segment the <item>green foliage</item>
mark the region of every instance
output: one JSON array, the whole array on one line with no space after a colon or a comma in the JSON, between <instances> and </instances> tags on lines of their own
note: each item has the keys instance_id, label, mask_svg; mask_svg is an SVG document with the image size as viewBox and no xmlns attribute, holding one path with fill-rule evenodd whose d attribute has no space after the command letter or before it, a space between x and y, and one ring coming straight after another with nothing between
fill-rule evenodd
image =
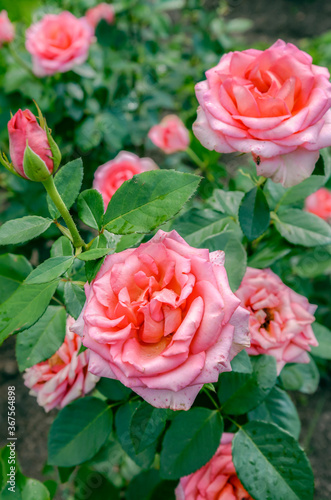
<instances>
[{"instance_id":1,"label":"green foliage","mask_svg":"<svg viewBox=\"0 0 331 500\"><path fill-rule=\"evenodd\" d=\"M96 388L102 394L108 399L112 401L120 401L128 399L131 393L131 389L127 388L117 380L110 379L102 377L101 378Z\"/></svg>"},{"instance_id":2,"label":"green foliage","mask_svg":"<svg viewBox=\"0 0 331 500\"><path fill-rule=\"evenodd\" d=\"M269 226L270 218L270 213L268 203L262 189L255 187L248 192L247 192L241 202L239 210L239 219L240 225L246 237L250 240L254 240L265 232Z\"/></svg>"},{"instance_id":3,"label":"green foliage","mask_svg":"<svg viewBox=\"0 0 331 500\"><path fill-rule=\"evenodd\" d=\"M78 215L83 222L90 227L97 230L101 229L102 225L103 218L104 212L104 205L103 200L101 194L97 190L93 189L89 189L82 192L79 196L77 202Z\"/></svg>"},{"instance_id":4,"label":"green foliage","mask_svg":"<svg viewBox=\"0 0 331 500\"><path fill-rule=\"evenodd\" d=\"M29 274L25 281L26 284L39 284L49 282L60 276L66 272L71 266L73 262L74 258L71 256L59 256L48 259L41 264Z\"/></svg>"},{"instance_id":5,"label":"green foliage","mask_svg":"<svg viewBox=\"0 0 331 500\"><path fill-rule=\"evenodd\" d=\"M234 465L239 478L243 485L255 500L264 500L269 497L275 500L311 500L313 497L314 483L312 471L307 458L297 442L290 434L282 430L275 424L253 421L242 426L234 438L232 446Z\"/></svg>"},{"instance_id":6,"label":"green foliage","mask_svg":"<svg viewBox=\"0 0 331 500\"><path fill-rule=\"evenodd\" d=\"M9 298L15 291L24 280L28 276L32 270L32 267L28 260L22 255L8 254L0 255L0 304Z\"/></svg>"},{"instance_id":7,"label":"green foliage","mask_svg":"<svg viewBox=\"0 0 331 500\"><path fill-rule=\"evenodd\" d=\"M64 299L67 311L75 319L77 319L81 312L85 303L86 297L84 290L80 287L74 283L67 281L64 286Z\"/></svg>"},{"instance_id":8,"label":"green foliage","mask_svg":"<svg viewBox=\"0 0 331 500\"><path fill-rule=\"evenodd\" d=\"M68 209L73 205L80 191L83 178L83 164L81 158L72 161L60 168L54 178L54 183L64 203ZM60 213L48 195L47 200L49 210L51 217L55 219L60 217Z\"/></svg>"},{"instance_id":9,"label":"green foliage","mask_svg":"<svg viewBox=\"0 0 331 500\"><path fill-rule=\"evenodd\" d=\"M312 357L310 357L310 362L306 364L299 363L289 364L285 365L280 374L280 379L283 385L286 390L297 390L306 394L313 394L317 389L319 382L320 378L318 369Z\"/></svg>"},{"instance_id":10,"label":"green foliage","mask_svg":"<svg viewBox=\"0 0 331 500\"><path fill-rule=\"evenodd\" d=\"M11 220L3 224L0 228L0 245L9 245L14 244L23 243L32 239L38 236L47 230L51 224L53 220L37 216L27 216L20 219Z\"/></svg>"},{"instance_id":11,"label":"green foliage","mask_svg":"<svg viewBox=\"0 0 331 500\"><path fill-rule=\"evenodd\" d=\"M135 411L132 416L130 427L131 438L136 452L138 454L156 441L165 428L167 416L167 411L162 409L155 408L144 401Z\"/></svg>"},{"instance_id":12,"label":"green foliage","mask_svg":"<svg viewBox=\"0 0 331 500\"><path fill-rule=\"evenodd\" d=\"M331 331L324 326L320 324L315 322L312 326L314 331L315 336L318 342L318 346L311 347L311 354L312 354L321 358L331 360Z\"/></svg>"},{"instance_id":13,"label":"green foliage","mask_svg":"<svg viewBox=\"0 0 331 500\"><path fill-rule=\"evenodd\" d=\"M284 208L272 216L275 223L275 227L283 237L291 243L304 246L309 247L331 243L331 228L327 223L315 215L298 209L288 208Z\"/></svg>"}]
</instances>

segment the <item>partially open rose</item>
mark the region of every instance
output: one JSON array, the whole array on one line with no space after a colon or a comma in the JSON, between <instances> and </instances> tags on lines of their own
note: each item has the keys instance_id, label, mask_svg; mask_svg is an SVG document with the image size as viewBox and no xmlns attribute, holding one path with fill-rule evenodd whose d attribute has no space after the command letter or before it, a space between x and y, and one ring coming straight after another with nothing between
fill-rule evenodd
<instances>
[{"instance_id":1,"label":"partially open rose","mask_svg":"<svg viewBox=\"0 0 331 500\"><path fill-rule=\"evenodd\" d=\"M211 253L206 249L198 249L191 247L174 231L167 233L160 230L150 241L138 247L107 256L96 277L85 289L87 299L84 309L72 329L83 337L83 344L90 349L89 370L96 375L120 380L125 385L133 390L155 407L189 410L203 384L217 381L220 372L231 370L230 362L236 354L249 345L248 326L248 312L239 306L240 301L230 290L224 264L224 253L219 251Z\"/></svg>"},{"instance_id":2,"label":"partially open rose","mask_svg":"<svg viewBox=\"0 0 331 500\"><path fill-rule=\"evenodd\" d=\"M240 52L231 52L223 56L218 65L206 72L207 80L196 84L196 95L200 104L197 121L193 124L193 131L202 144L208 149L226 153L235 152L252 153L257 166L257 173L289 187L301 182L312 173L319 154L320 149L331 145L331 85L329 81L330 75L326 68L313 65L311 56L292 45L279 40L266 51L251 49Z\"/></svg>"}]
</instances>

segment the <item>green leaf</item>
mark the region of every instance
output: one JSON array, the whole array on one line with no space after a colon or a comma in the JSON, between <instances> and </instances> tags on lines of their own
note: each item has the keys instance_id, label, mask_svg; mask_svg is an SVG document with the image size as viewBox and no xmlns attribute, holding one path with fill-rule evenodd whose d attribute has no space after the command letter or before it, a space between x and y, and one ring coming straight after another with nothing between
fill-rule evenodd
<instances>
[{"instance_id":1,"label":"green leaf","mask_svg":"<svg viewBox=\"0 0 331 500\"><path fill-rule=\"evenodd\" d=\"M95 248L90 250L89 250L78 255L77 256L78 259L84 261L90 261L99 259L110 253L114 253L112 248Z\"/></svg>"},{"instance_id":2,"label":"green leaf","mask_svg":"<svg viewBox=\"0 0 331 500\"><path fill-rule=\"evenodd\" d=\"M110 379L102 377L101 378L96 387L96 389L108 399L112 401L120 401L128 399L132 391L126 387L117 380Z\"/></svg>"},{"instance_id":3,"label":"green leaf","mask_svg":"<svg viewBox=\"0 0 331 500\"><path fill-rule=\"evenodd\" d=\"M155 442L164 430L166 423L167 415L167 411L163 409L155 408L147 403L146 402L142 402L135 411L132 416L130 427L131 438L137 454L139 453Z\"/></svg>"},{"instance_id":4,"label":"green leaf","mask_svg":"<svg viewBox=\"0 0 331 500\"><path fill-rule=\"evenodd\" d=\"M102 228L102 224L104 212L104 204L102 196L97 190L93 189L89 189L82 192L79 196L77 202L78 215L81 220L88 226L93 228L97 230Z\"/></svg>"},{"instance_id":5,"label":"green leaf","mask_svg":"<svg viewBox=\"0 0 331 500\"><path fill-rule=\"evenodd\" d=\"M212 252L216 250L223 250L225 253L225 261L224 265L227 273L231 290L236 291L239 287L246 271L247 261L247 255L245 249L237 237L235 236L233 231L224 231L223 233L210 237L203 241L200 246L203 248L207 248Z\"/></svg>"},{"instance_id":6,"label":"green leaf","mask_svg":"<svg viewBox=\"0 0 331 500\"><path fill-rule=\"evenodd\" d=\"M199 247L207 238L220 233L223 231L231 229L232 230L241 233L239 226L229 217L209 209L198 210L193 208L175 219L170 229L175 229L186 241L190 246Z\"/></svg>"},{"instance_id":7,"label":"green leaf","mask_svg":"<svg viewBox=\"0 0 331 500\"><path fill-rule=\"evenodd\" d=\"M50 253L50 254L52 258L56 257L65 256L72 256L73 254L73 248L72 244L68 238L64 236L60 236L54 243L51 248Z\"/></svg>"},{"instance_id":8,"label":"green leaf","mask_svg":"<svg viewBox=\"0 0 331 500\"><path fill-rule=\"evenodd\" d=\"M233 462L238 476L244 487L255 500L264 500L268 499L277 500L313 500L314 480L312 470L305 454L293 436L282 430L275 424L260 422L251 422L242 426L234 438L232 446Z\"/></svg>"},{"instance_id":9,"label":"green leaf","mask_svg":"<svg viewBox=\"0 0 331 500\"><path fill-rule=\"evenodd\" d=\"M261 405L248 413L248 418L251 422L253 420L258 420L276 424L281 428L287 431L297 439L299 439L301 423L296 408L288 394L277 386L275 386Z\"/></svg>"},{"instance_id":10,"label":"green leaf","mask_svg":"<svg viewBox=\"0 0 331 500\"><path fill-rule=\"evenodd\" d=\"M295 257L292 259L293 267L292 269L294 274L304 278L314 278L319 276L326 275L331 273L331 248L329 244L324 246L319 246L310 251L306 251L300 255Z\"/></svg>"},{"instance_id":11,"label":"green leaf","mask_svg":"<svg viewBox=\"0 0 331 500\"><path fill-rule=\"evenodd\" d=\"M11 297L0 306L0 346L7 337L20 330L25 329L33 325L43 314L56 290L59 281L57 280L51 282L37 285L24 284L20 285L16 291L11 296Z\"/></svg>"},{"instance_id":12,"label":"green leaf","mask_svg":"<svg viewBox=\"0 0 331 500\"><path fill-rule=\"evenodd\" d=\"M255 187L245 194L239 209L239 219L240 225L246 237L250 240L254 240L265 232L269 226L270 218L270 213L268 204L265 196L262 190L257 187Z\"/></svg>"},{"instance_id":13,"label":"green leaf","mask_svg":"<svg viewBox=\"0 0 331 500\"><path fill-rule=\"evenodd\" d=\"M62 344L64 340L66 329L66 313L64 308L59 306L49 306L41 318L31 327L18 334L16 345L16 356L20 371L32 366L51 357L58 349Z\"/></svg>"},{"instance_id":14,"label":"green leaf","mask_svg":"<svg viewBox=\"0 0 331 500\"><path fill-rule=\"evenodd\" d=\"M132 247L136 247L142 240L144 236L145 235L134 233L130 234L121 236L116 246L116 253L118 253L122 251Z\"/></svg>"},{"instance_id":15,"label":"green leaf","mask_svg":"<svg viewBox=\"0 0 331 500\"><path fill-rule=\"evenodd\" d=\"M49 282L62 275L69 269L73 262L74 257L60 256L51 258L45 261L32 271L25 281L26 284L39 284Z\"/></svg>"},{"instance_id":16,"label":"green leaf","mask_svg":"<svg viewBox=\"0 0 331 500\"><path fill-rule=\"evenodd\" d=\"M161 481L159 471L154 469L149 469L151 470L141 472L141 473L134 477L128 486L125 497L126 500L150 500L152 494L156 487Z\"/></svg>"},{"instance_id":17,"label":"green leaf","mask_svg":"<svg viewBox=\"0 0 331 500\"><path fill-rule=\"evenodd\" d=\"M317 340L319 345L315 347L311 347L311 354L312 354L321 358L331 360L331 331L324 326L320 324L315 322L312 326Z\"/></svg>"},{"instance_id":18,"label":"green leaf","mask_svg":"<svg viewBox=\"0 0 331 500\"><path fill-rule=\"evenodd\" d=\"M210 410L205 408L198 408L196 407L187 412L181 412L176 415L164 437L161 454L161 466L160 471L162 476L167 479L176 479L190 474L200 468L211 459L219 445L223 429L223 421L219 412Z\"/></svg>"},{"instance_id":19,"label":"green leaf","mask_svg":"<svg viewBox=\"0 0 331 500\"><path fill-rule=\"evenodd\" d=\"M78 158L61 167L54 178L54 183L64 203L68 209L73 205L79 193L81 187L83 176L83 166L82 159ZM60 213L48 195L47 196L47 201L49 210L51 217L55 219L60 217Z\"/></svg>"},{"instance_id":20,"label":"green leaf","mask_svg":"<svg viewBox=\"0 0 331 500\"><path fill-rule=\"evenodd\" d=\"M112 413L107 404L99 399L91 397L84 397L73 402L61 410L52 425L49 433L48 444L48 464L53 465L68 467L79 464L92 458L106 441L111 431L112 425Z\"/></svg>"},{"instance_id":21,"label":"green leaf","mask_svg":"<svg viewBox=\"0 0 331 500\"><path fill-rule=\"evenodd\" d=\"M129 234L134 232L141 233L148 233L176 215L186 202L194 193L200 181L199 177L194 175L170 170L155 170L136 175L131 179L123 183L110 200L104 219L105 228L109 231L116 234Z\"/></svg>"},{"instance_id":22,"label":"green leaf","mask_svg":"<svg viewBox=\"0 0 331 500\"><path fill-rule=\"evenodd\" d=\"M331 244L331 228L324 220L313 214L298 209L284 208L273 215L276 228L283 237L291 243L301 245L308 247L327 244Z\"/></svg>"},{"instance_id":23,"label":"green leaf","mask_svg":"<svg viewBox=\"0 0 331 500\"><path fill-rule=\"evenodd\" d=\"M64 286L64 299L66 307L68 312L74 319L78 318L82 310L86 300L86 296L83 289L77 285L71 282L66 282Z\"/></svg>"},{"instance_id":24,"label":"green leaf","mask_svg":"<svg viewBox=\"0 0 331 500\"><path fill-rule=\"evenodd\" d=\"M250 358L253 368L253 373L228 372L220 374L219 383L218 396L222 406L222 412L228 414L238 415L246 413L260 404L267 396L276 383L277 377L276 362L274 357L265 355L260 356L254 356Z\"/></svg>"},{"instance_id":25,"label":"green leaf","mask_svg":"<svg viewBox=\"0 0 331 500\"><path fill-rule=\"evenodd\" d=\"M308 394L313 394L317 390L319 383L320 378L318 369L312 357L310 357L310 362L306 364L302 363L290 364L285 365L280 374L280 378L284 388L287 390L297 390L303 393Z\"/></svg>"},{"instance_id":26,"label":"green leaf","mask_svg":"<svg viewBox=\"0 0 331 500\"><path fill-rule=\"evenodd\" d=\"M28 276L32 270L32 267L28 260L22 255L17 255L8 253L6 254L0 255L0 304L9 298L15 291L24 280Z\"/></svg>"},{"instance_id":27,"label":"green leaf","mask_svg":"<svg viewBox=\"0 0 331 500\"><path fill-rule=\"evenodd\" d=\"M274 210L279 203L281 199L286 192L286 188L285 188L279 183L274 183L271 179L267 179L267 180L263 189L263 191L266 197L270 209Z\"/></svg>"},{"instance_id":28,"label":"green leaf","mask_svg":"<svg viewBox=\"0 0 331 500\"><path fill-rule=\"evenodd\" d=\"M116 433L119 441L123 449L132 460L143 469L148 469L154 461L156 450L156 443L153 443L144 450L138 454L136 452L133 445L130 433L130 424L133 414L140 404L139 401L130 401L120 407L116 413L115 422Z\"/></svg>"},{"instance_id":29,"label":"green leaf","mask_svg":"<svg viewBox=\"0 0 331 500\"><path fill-rule=\"evenodd\" d=\"M58 467L58 471L61 484L68 482L71 475L75 469L75 466L71 466L73 467Z\"/></svg>"},{"instance_id":30,"label":"green leaf","mask_svg":"<svg viewBox=\"0 0 331 500\"><path fill-rule=\"evenodd\" d=\"M37 216L27 216L19 219L10 220L4 223L0 228L0 245L5 245L23 243L32 239L38 236L47 230L53 221L50 219Z\"/></svg>"},{"instance_id":31,"label":"green leaf","mask_svg":"<svg viewBox=\"0 0 331 500\"><path fill-rule=\"evenodd\" d=\"M240 191L226 191L219 189L215 189L213 192L212 198L209 199L208 202L214 209L231 216L237 217L238 215L239 207L243 197L244 197L244 193Z\"/></svg>"},{"instance_id":32,"label":"green leaf","mask_svg":"<svg viewBox=\"0 0 331 500\"><path fill-rule=\"evenodd\" d=\"M254 371L253 370L252 364L249 356L246 350L244 349L234 357L231 362L231 367L233 372L246 373L250 374Z\"/></svg>"},{"instance_id":33,"label":"green leaf","mask_svg":"<svg viewBox=\"0 0 331 500\"><path fill-rule=\"evenodd\" d=\"M279 236L277 232L273 232L271 238L266 239L257 249L254 254L248 257L248 266L260 269L264 269L271 266L275 262L280 259L286 256L291 250L281 237Z\"/></svg>"},{"instance_id":34,"label":"green leaf","mask_svg":"<svg viewBox=\"0 0 331 500\"><path fill-rule=\"evenodd\" d=\"M80 467L75 477L75 499L97 500L119 500L119 492L111 482L103 475L99 472L85 466Z\"/></svg>"},{"instance_id":35,"label":"green leaf","mask_svg":"<svg viewBox=\"0 0 331 500\"><path fill-rule=\"evenodd\" d=\"M35 479L28 478L25 483L22 489L22 500L50 500L50 495L49 491L46 486L42 483Z\"/></svg>"}]
</instances>

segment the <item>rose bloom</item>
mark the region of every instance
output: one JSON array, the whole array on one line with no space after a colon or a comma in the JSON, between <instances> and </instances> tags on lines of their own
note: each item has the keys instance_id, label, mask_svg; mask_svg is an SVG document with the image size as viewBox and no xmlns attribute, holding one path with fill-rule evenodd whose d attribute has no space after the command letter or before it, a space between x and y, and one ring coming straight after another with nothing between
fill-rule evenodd
<instances>
[{"instance_id":1,"label":"rose bloom","mask_svg":"<svg viewBox=\"0 0 331 500\"><path fill-rule=\"evenodd\" d=\"M197 471L180 479L180 482L175 491L176 496L176 500L253 500L241 484L232 461L232 454L231 445L234 434L228 433L223 433L221 443L212 459L204 466Z\"/></svg>"},{"instance_id":2,"label":"rose bloom","mask_svg":"<svg viewBox=\"0 0 331 500\"><path fill-rule=\"evenodd\" d=\"M163 118L159 124L152 127L147 135L153 143L167 154L171 154L179 151L183 151L187 149L190 142L189 133L184 124L176 115L168 115Z\"/></svg>"},{"instance_id":3,"label":"rose bloom","mask_svg":"<svg viewBox=\"0 0 331 500\"><path fill-rule=\"evenodd\" d=\"M93 30L85 18L77 18L69 12L65 11L57 15L53 14L48 14L44 16L42 20L31 26L26 33L26 49L31 53L33 64L33 70L36 75L40 77L53 74L59 72L63 73L68 71L76 65L80 65L87 59L90 45L93 40Z\"/></svg>"},{"instance_id":4,"label":"rose bloom","mask_svg":"<svg viewBox=\"0 0 331 500\"><path fill-rule=\"evenodd\" d=\"M331 221L331 191L326 188L321 188L314 193L308 196L305 201L305 209L306 211L314 214L328 222Z\"/></svg>"},{"instance_id":5,"label":"rose bloom","mask_svg":"<svg viewBox=\"0 0 331 500\"><path fill-rule=\"evenodd\" d=\"M93 187L101 193L106 208L111 198L118 188L126 181L130 179L135 175L147 171L158 169L158 167L151 158L140 158L135 154L125 151L121 151L115 158L100 166L99 166L94 175Z\"/></svg>"},{"instance_id":6,"label":"rose bloom","mask_svg":"<svg viewBox=\"0 0 331 500\"><path fill-rule=\"evenodd\" d=\"M81 340L79 336L69 330L74 323L74 319L68 316L66 334L64 342L55 354L49 359L26 369L23 376L25 385L31 389L30 394L37 397L38 404L43 407L47 413L55 407L62 408L74 400L84 395L93 389L99 378L88 372L87 368L89 357L89 351L85 351L78 355L79 350L81 346Z\"/></svg>"},{"instance_id":7,"label":"rose bloom","mask_svg":"<svg viewBox=\"0 0 331 500\"><path fill-rule=\"evenodd\" d=\"M7 11L3 10L0 13L0 49L4 43L8 43L12 41L14 39L15 33L13 24L10 21L8 17Z\"/></svg>"},{"instance_id":8,"label":"rose bloom","mask_svg":"<svg viewBox=\"0 0 331 500\"><path fill-rule=\"evenodd\" d=\"M50 174L53 172L53 161L51 158L51 151L46 132L39 124L35 116L31 111L27 109L23 111L20 108L15 115L11 119L8 123L9 142L10 154L15 171L24 178L28 179L28 176L24 173L23 162L24 154L27 144L44 162Z\"/></svg>"},{"instance_id":9,"label":"rose bloom","mask_svg":"<svg viewBox=\"0 0 331 500\"><path fill-rule=\"evenodd\" d=\"M241 305L250 312L249 326L251 338L251 346L245 350L251 355L266 354L276 357L278 375L286 363L308 363L310 359L306 351L310 351L310 345L314 346L318 345L311 326L315 319L313 315L317 307L309 303L306 297L298 294L284 284L280 278L269 269L256 269L248 267L243 280L236 294L241 301Z\"/></svg>"},{"instance_id":10,"label":"rose bloom","mask_svg":"<svg viewBox=\"0 0 331 500\"><path fill-rule=\"evenodd\" d=\"M193 126L193 131L202 144L208 149L224 153L239 152L252 153L257 166L257 173L287 187L295 185L311 175L318 157L320 149L331 145L331 87L328 69L311 64L313 59L307 54L291 44L279 40L266 51L251 49L240 52L231 52L223 56L218 65L206 72L207 80L196 84L196 94L199 102L198 117Z\"/></svg>"},{"instance_id":11,"label":"rose bloom","mask_svg":"<svg viewBox=\"0 0 331 500\"><path fill-rule=\"evenodd\" d=\"M224 264L224 253L219 251L211 253L206 249L198 249L191 247L174 231L167 233L160 230L151 240L138 247L107 256L96 277L85 289L87 299L84 309L72 329L83 337L83 344L91 349L89 370L96 375L118 380L141 396L154 407L188 410L203 384L217 381L220 372L231 370L230 362L234 356L249 344L248 327L248 312L239 306L240 301L230 290Z\"/></svg>"},{"instance_id":12,"label":"rose bloom","mask_svg":"<svg viewBox=\"0 0 331 500\"><path fill-rule=\"evenodd\" d=\"M105 20L108 24L112 24L114 20L115 14L113 6L109 4L105 3L100 3L95 7L88 9L86 13L86 18L89 24L94 28L98 25L101 20Z\"/></svg>"}]
</instances>

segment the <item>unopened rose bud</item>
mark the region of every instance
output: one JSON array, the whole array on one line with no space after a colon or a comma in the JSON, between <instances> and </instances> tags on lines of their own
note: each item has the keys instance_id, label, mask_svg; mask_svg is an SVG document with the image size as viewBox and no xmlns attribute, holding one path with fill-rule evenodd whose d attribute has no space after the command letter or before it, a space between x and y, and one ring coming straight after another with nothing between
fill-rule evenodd
<instances>
[{"instance_id":1,"label":"unopened rose bud","mask_svg":"<svg viewBox=\"0 0 331 500\"><path fill-rule=\"evenodd\" d=\"M4 43L8 43L10 42L14 39L15 33L13 24L12 24L8 18L8 16L7 11L3 10L0 13L0 48Z\"/></svg>"},{"instance_id":2,"label":"unopened rose bud","mask_svg":"<svg viewBox=\"0 0 331 500\"><path fill-rule=\"evenodd\" d=\"M45 121L40 113L40 126L35 116L28 110L18 110L8 123L10 153L12 162L11 168L22 177L34 181L43 181L57 169L60 163L61 157L60 151L52 137Z\"/></svg>"}]
</instances>

